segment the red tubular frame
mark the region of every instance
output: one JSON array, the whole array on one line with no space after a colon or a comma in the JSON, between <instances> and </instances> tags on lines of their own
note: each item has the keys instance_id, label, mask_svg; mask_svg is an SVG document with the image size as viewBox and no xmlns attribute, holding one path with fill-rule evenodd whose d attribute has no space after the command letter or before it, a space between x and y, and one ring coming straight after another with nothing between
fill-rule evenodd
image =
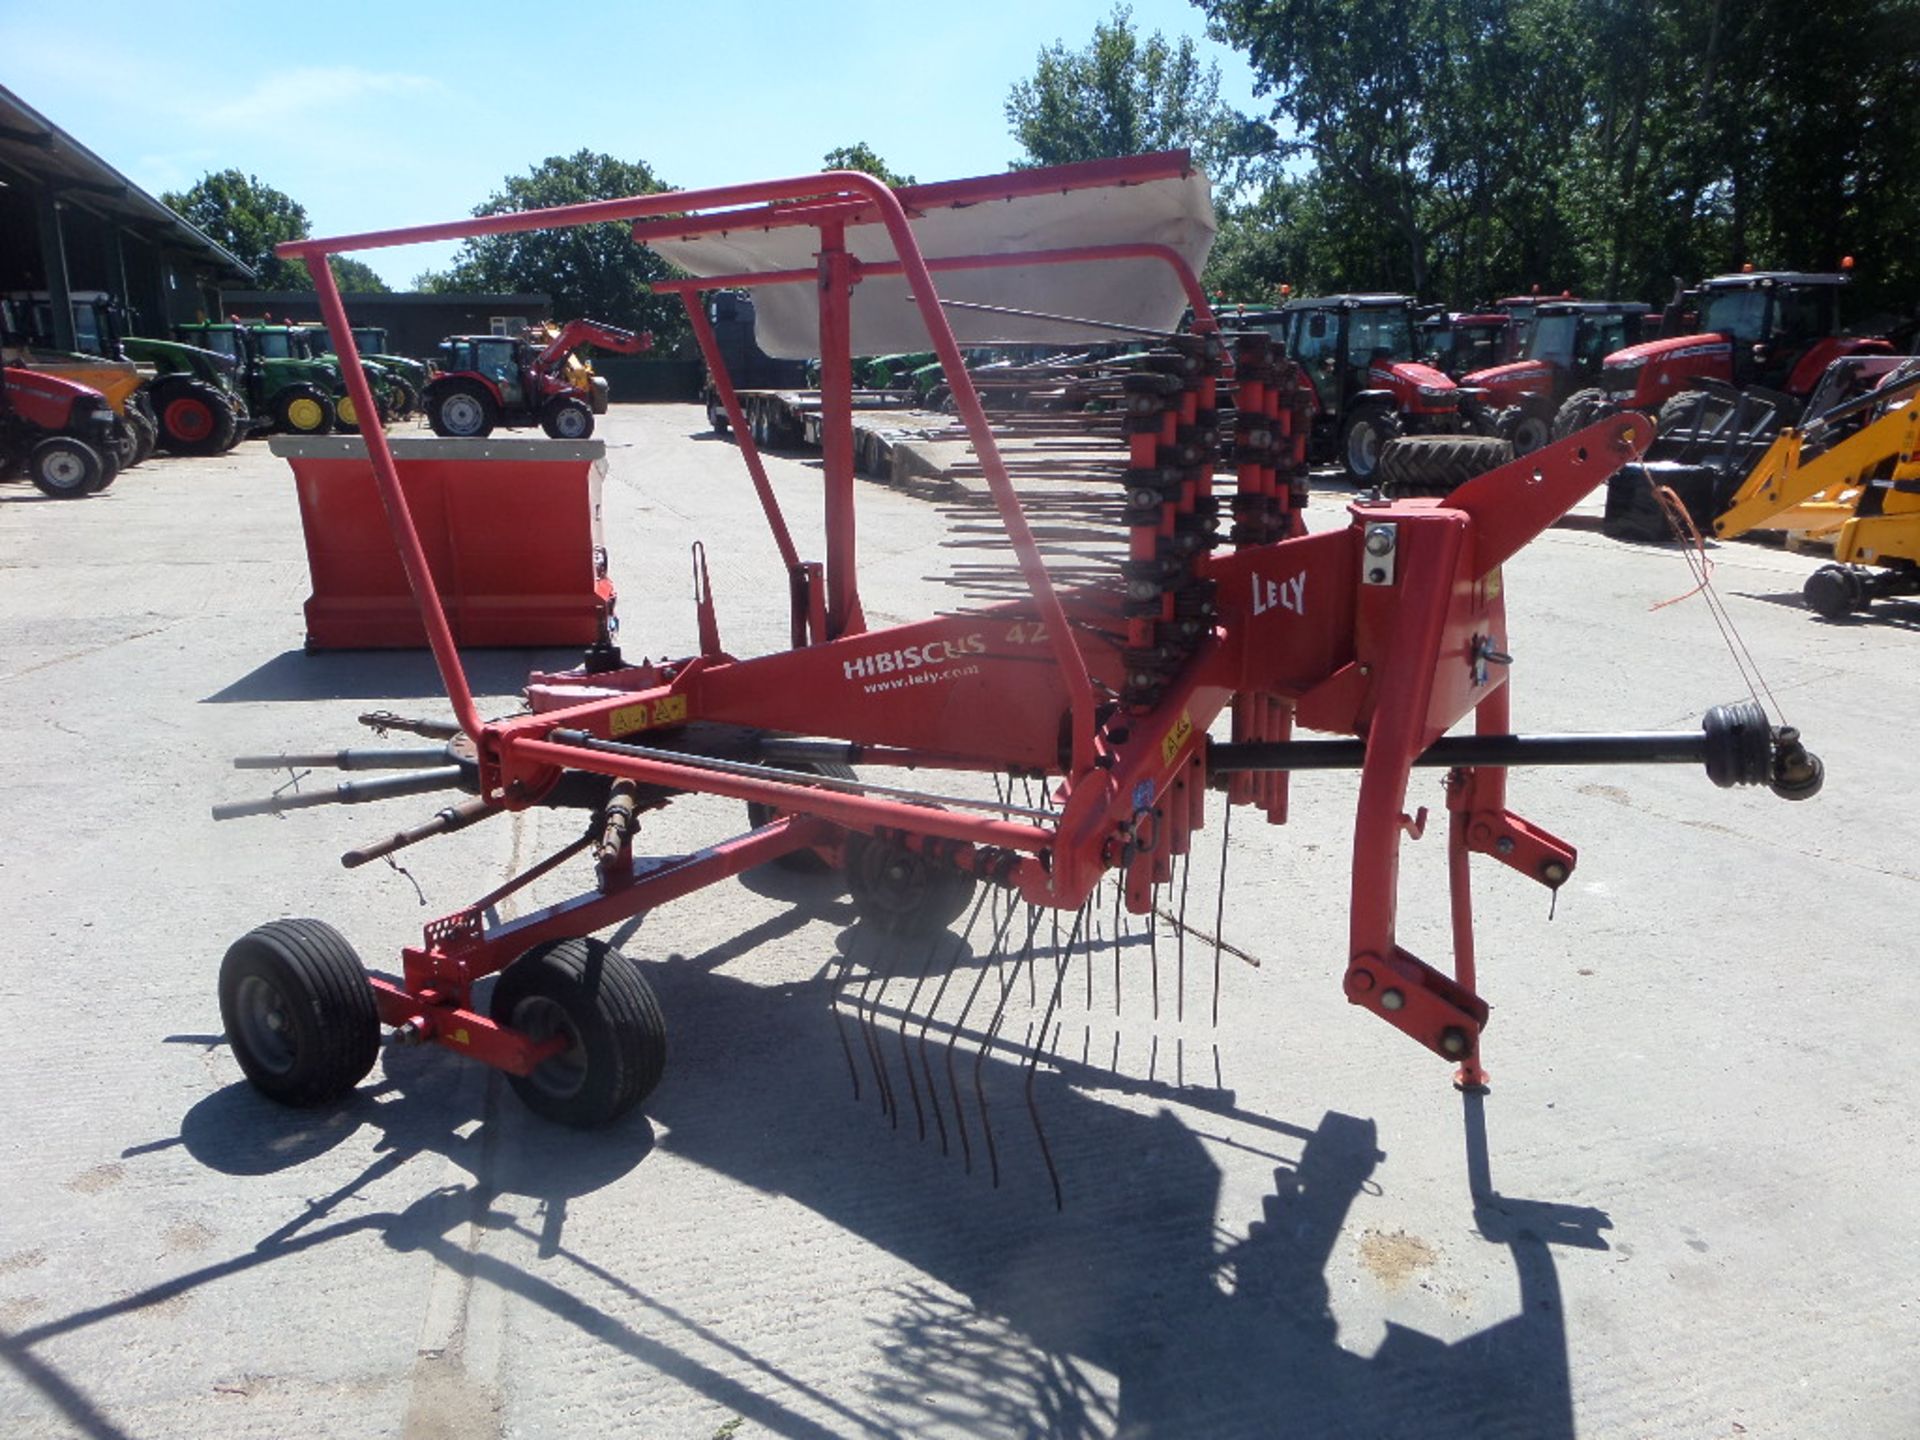
<instances>
[{"instance_id":1,"label":"red tubular frame","mask_svg":"<svg viewBox=\"0 0 1920 1440\"><path fill-rule=\"evenodd\" d=\"M567 769L768 804L787 816L704 853L612 875L598 891L489 932L473 909L437 921L406 959L406 986L376 982L382 1017L522 1074L545 1053L467 1010L469 985L539 938L586 933L801 846L832 848L845 831L899 833L908 844L945 843L963 868L990 868L1035 903L1076 908L1108 872L1124 870L1130 904L1143 909L1204 820L1204 734L1230 703L1237 733L1281 738L1299 725L1366 737L1355 824L1347 995L1476 1077L1485 1005L1475 992L1468 854L1485 852L1551 886L1565 881L1573 850L1506 811L1503 772L1454 771L1448 793L1455 974L1445 977L1395 944L1395 911L1407 785L1414 758L1469 712L1484 733L1505 733L1506 671L1488 674L1480 655L1506 644L1498 566L1646 444L1646 420L1624 414L1470 482L1448 499L1356 507L1349 529L1306 536L1292 515L1283 534L1199 562L1219 594L1213 629L1147 712L1137 705L1121 731L1096 726L1094 681L1119 694L1122 646L1152 633L1103 609L1099 596L1055 591L933 283L933 272L1130 259L1161 260L1178 276L1202 331L1217 328L1191 267L1170 246L1126 244L925 260L912 237L908 211L1186 174L1186 157L1177 153L893 192L866 174L844 172L617 200L283 245L276 252L309 264L401 557L458 722L477 742L482 794L509 809L537 803ZM796 594L795 651L736 662L707 642L695 660L637 668L558 708L489 724L478 716L326 258L347 251L611 221L630 221L639 240L812 224L822 232L816 268L661 282L656 289L681 295ZM851 296L862 276L905 277L992 495L1032 601L865 633L855 576L850 346ZM723 285L817 284L819 288L828 546L826 573L800 559L697 294ZM690 718L841 737L884 754L933 754L957 768L1064 770L1063 807L1051 827L722 771L641 752L635 734ZM1242 397L1286 443L1287 459L1242 465L1241 494L1278 502L1277 463L1293 474L1303 444L1291 398L1251 386ZM1165 411L1155 433L1135 432L1131 462L1144 466L1212 401L1210 380ZM1397 579L1364 582L1363 533L1382 522L1398 529ZM952 662L939 707L914 691L863 679ZM884 224L898 259L861 263L843 245L848 224ZM1231 781L1228 798L1286 818L1283 777ZM839 686L831 725L810 729L802 700ZM1136 526L1137 560L1173 531L1172 505L1155 535ZM611 750L552 738L567 729L629 746ZM990 705L1011 693L1021 702L996 715ZM1070 755L1058 755L1062 717Z\"/></svg>"}]
</instances>

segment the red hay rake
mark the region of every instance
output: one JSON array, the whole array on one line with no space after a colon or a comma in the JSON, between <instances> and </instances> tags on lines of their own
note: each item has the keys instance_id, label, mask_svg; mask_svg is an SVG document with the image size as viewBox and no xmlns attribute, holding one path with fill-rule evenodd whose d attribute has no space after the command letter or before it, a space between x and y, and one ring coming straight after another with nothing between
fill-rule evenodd
<instances>
[{"instance_id":1,"label":"red hay rake","mask_svg":"<svg viewBox=\"0 0 1920 1440\"><path fill-rule=\"evenodd\" d=\"M1052 1050L1074 956L1093 1007L1096 953L1112 946L1115 1005L1128 945L1159 943L1157 900L1179 878L1182 912L1167 939L1185 948L1185 858L1214 798L1225 837L1234 807L1285 823L1291 770L1357 769L1346 996L1454 1065L1460 1084L1483 1083L1468 861L1480 853L1556 890L1574 869L1575 849L1506 809L1505 769L1520 764L1703 762L1716 784L1766 784L1793 799L1819 788L1819 763L1753 705L1720 707L1692 734L1511 735L1502 563L1647 446L1650 422L1621 414L1466 484L1445 500L1357 501L1344 529L1305 532L1307 380L1263 333L1222 333L1195 279L1212 217L1184 152L895 190L849 172L649 196L281 246L307 262L359 413L364 440L456 723L364 718L444 742L418 751L346 752L317 762L416 769L295 801L368 799L456 787L472 796L424 825L345 857L350 865L512 809L568 803L592 812L588 834L487 896L434 922L402 955L401 979L369 978L344 940L319 921L276 921L235 942L221 971L222 1016L248 1078L275 1099L310 1104L343 1095L372 1067L383 1025L503 1069L533 1109L571 1124L606 1123L642 1100L661 1075L665 1027L642 972L590 935L782 856L842 866L871 944L850 944L832 990L850 1062L863 1050L883 1105L1000 1173L979 1064L997 1044L1020 1058L1039 1145L1032 1074ZM700 654L634 666L601 646L580 670L532 676L529 714L489 721L476 710L325 257L361 249L616 220L697 273L656 288L681 293L780 554L791 604L791 648L747 659L723 651L701 571ZM939 358L998 517L988 543L1015 568L972 576L996 600L879 631L864 623L855 557L853 353L914 316ZM821 360L825 564L797 553L704 312L701 291L742 285L810 316ZM1453 953L1449 974L1396 943L1397 871L1413 768L1445 768ZM1052 367L1092 409L988 413L955 337L1084 341L1137 333L1136 353ZM748 802L753 829L690 855L635 855L636 816L696 792ZM576 898L504 924L486 918L499 898L589 849L594 883ZM1163 213L1095 243L1059 243L1032 214L1137 215L1173 196L1197 246L1167 242ZM1084 297L1092 273L1125 299L1120 320L1075 320L1030 302L1067 274ZM1038 244L979 237L961 253L923 253L921 231L990 224L997 213ZM929 790L860 782L853 763L993 777ZM1021 497L1015 481L1073 480L1065 498ZM956 962L978 930L992 940L971 976ZM488 1015L474 1009L474 983L499 971ZM1023 459L1002 457L1006 436L1038 437ZM217 808L220 817L287 807L263 800ZM971 1076L953 1055L960 1035L977 1045ZM245 765L316 764L311 757L258 757ZM937 275L976 299L944 298ZM995 382L1032 387L1037 369Z\"/></svg>"}]
</instances>

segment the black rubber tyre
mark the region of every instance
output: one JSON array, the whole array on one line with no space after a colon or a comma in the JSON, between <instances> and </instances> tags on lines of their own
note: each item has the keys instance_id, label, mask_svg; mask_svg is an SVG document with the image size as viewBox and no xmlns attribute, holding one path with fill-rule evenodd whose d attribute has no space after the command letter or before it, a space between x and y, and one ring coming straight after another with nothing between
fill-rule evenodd
<instances>
[{"instance_id":1,"label":"black rubber tyre","mask_svg":"<svg viewBox=\"0 0 1920 1440\"><path fill-rule=\"evenodd\" d=\"M1596 422L1610 412L1612 408L1604 391L1596 387L1576 391L1567 397L1553 417L1551 428L1551 439L1557 441Z\"/></svg>"},{"instance_id":2,"label":"black rubber tyre","mask_svg":"<svg viewBox=\"0 0 1920 1440\"><path fill-rule=\"evenodd\" d=\"M410 381L395 375L391 380L393 395L391 402L391 418L396 421L405 421L419 410L419 393Z\"/></svg>"},{"instance_id":3,"label":"black rubber tyre","mask_svg":"<svg viewBox=\"0 0 1920 1440\"><path fill-rule=\"evenodd\" d=\"M316 386L303 384L289 385L276 393L271 403L271 411L276 429L285 433L304 435L324 435L334 428L337 419L334 401Z\"/></svg>"},{"instance_id":4,"label":"black rubber tyre","mask_svg":"<svg viewBox=\"0 0 1920 1440\"><path fill-rule=\"evenodd\" d=\"M139 440L135 464L142 463L153 455L158 446L158 427L152 416L143 408L137 408L130 405L127 417L138 433Z\"/></svg>"},{"instance_id":5,"label":"black rubber tyre","mask_svg":"<svg viewBox=\"0 0 1920 1440\"><path fill-rule=\"evenodd\" d=\"M830 872L833 867L823 856L810 848L790 852L771 862L775 867L796 873L821 874ZM836 762L823 761L797 764L784 764L781 769L803 770L831 778L849 780L857 779L856 773L848 766ZM759 802L748 801L747 806L748 823L755 829L768 824L780 813L776 807Z\"/></svg>"},{"instance_id":6,"label":"black rubber tyre","mask_svg":"<svg viewBox=\"0 0 1920 1440\"><path fill-rule=\"evenodd\" d=\"M1544 447L1553 440L1553 416L1544 404L1540 406L1517 406L1503 427L1502 437L1510 442L1514 456L1529 454Z\"/></svg>"},{"instance_id":7,"label":"black rubber tyre","mask_svg":"<svg viewBox=\"0 0 1920 1440\"><path fill-rule=\"evenodd\" d=\"M181 376L168 376L155 383L153 399L161 446L178 455L205 456L220 454L231 445L237 427L233 407L223 393L209 384Z\"/></svg>"},{"instance_id":8,"label":"black rubber tyre","mask_svg":"<svg viewBox=\"0 0 1920 1440\"><path fill-rule=\"evenodd\" d=\"M249 1082L272 1100L292 1106L320 1105L347 1095L370 1072L379 1051L380 1025L374 994L362 964L349 943L331 925L312 919L281 919L262 925L235 942L226 952L219 974L219 1005L227 1039Z\"/></svg>"},{"instance_id":9,"label":"black rubber tyre","mask_svg":"<svg viewBox=\"0 0 1920 1440\"><path fill-rule=\"evenodd\" d=\"M435 434L444 438L484 438L492 432L499 420L498 407L483 385L471 380L454 379L430 385L424 401L428 423Z\"/></svg>"},{"instance_id":10,"label":"black rubber tyre","mask_svg":"<svg viewBox=\"0 0 1920 1440\"><path fill-rule=\"evenodd\" d=\"M71 436L57 435L40 440L29 453L27 467L31 482L46 495L60 499L83 498L110 483L112 466L117 471L117 462L111 454L105 454L83 441Z\"/></svg>"},{"instance_id":11,"label":"black rubber tyre","mask_svg":"<svg viewBox=\"0 0 1920 1440\"><path fill-rule=\"evenodd\" d=\"M576 396L559 396L547 402L541 412L540 423L543 430L550 438L574 441L585 440L594 433L595 417L589 404Z\"/></svg>"},{"instance_id":12,"label":"black rubber tyre","mask_svg":"<svg viewBox=\"0 0 1920 1440\"><path fill-rule=\"evenodd\" d=\"M862 921L888 933L911 938L928 937L944 929L965 912L977 885L975 876L892 843L853 832L846 841L847 880L851 899Z\"/></svg>"},{"instance_id":13,"label":"black rubber tyre","mask_svg":"<svg viewBox=\"0 0 1920 1440\"><path fill-rule=\"evenodd\" d=\"M1844 566L1833 564L1821 567L1808 578L1803 587L1803 599L1809 609L1825 620L1839 620L1867 607L1868 601L1858 576Z\"/></svg>"},{"instance_id":14,"label":"black rubber tyre","mask_svg":"<svg viewBox=\"0 0 1920 1440\"><path fill-rule=\"evenodd\" d=\"M141 437L137 424L124 413L116 417L111 445L119 469L126 470L137 464L140 456Z\"/></svg>"},{"instance_id":15,"label":"black rubber tyre","mask_svg":"<svg viewBox=\"0 0 1920 1440\"><path fill-rule=\"evenodd\" d=\"M601 941L574 937L534 947L507 967L496 983L489 1009L493 1020L541 1040L559 1033L570 1039L569 1049L547 1060L530 1075L507 1077L527 1107L547 1119L583 1129L611 1123L646 1098L660 1081L666 1057L666 1032L657 998L637 966Z\"/></svg>"},{"instance_id":16,"label":"black rubber tyre","mask_svg":"<svg viewBox=\"0 0 1920 1440\"><path fill-rule=\"evenodd\" d=\"M725 436L731 433L731 424L727 416L725 408L716 392L709 390L705 398L705 404L708 423L713 433L718 436Z\"/></svg>"},{"instance_id":17,"label":"black rubber tyre","mask_svg":"<svg viewBox=\"0 0 1920 1440\"><path fill-rule=\"evenodd\" d=\"M1467 480L1512 461L1514 457L1513 445L1504 439L1466 435L1431 435L1396 438L1382 448L1376 473L1377 485L1386 498L1448 495Z\"/></svg>"},{"instance_id":18,"label":"black rubber tyre","mask_svg":"<svg viewBox=\"0 0 1920 1440\"><path fill-rule=\"evenodd\" d=\"M1399 417L1382 405L1370 404L1356 407L1341 425L1340 457L1348 477L1357 485L1373 485L1381 452L1385 445L1398 436L1400 428Z\"/></svg>"}]
</instances>

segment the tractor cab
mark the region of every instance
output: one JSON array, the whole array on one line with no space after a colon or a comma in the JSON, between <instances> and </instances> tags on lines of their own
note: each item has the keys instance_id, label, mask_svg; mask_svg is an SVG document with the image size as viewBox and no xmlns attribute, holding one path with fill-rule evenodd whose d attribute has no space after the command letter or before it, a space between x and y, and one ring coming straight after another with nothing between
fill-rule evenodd
<instances>
[{"instance_id":1,"label":"tractor cab","mask_svg":"<svg viewBox=\"0 0 1920 1440\"><path fill-rule=\"evenodd\" d=\"M507 408L525 404L525 389L522 376L523 367L531 363L534 356L533 347L524 341L507 337L475 335L452 337L441 343L441 369L449 374L471 374L483 378L497 395L499 403Z\"/></svg>"},{"instance_id":2,"label":"tractor cab","mask_svg":"<svg viewBox=\"0 0 1920 1440\"><path fill-rule=\"evenodd\" d=\"M1713 278L1701 286L1701 332L1726 336L1732 343L1731 363L1734 384L1789 389L1799 361L1815 344L1840 332L1839 293L1848 278L1843 274L1748 274Z\"/></svg>"},{"instance_id":3,"label":"tractor cab","mask_svg":"<svg viewBox=\"0 0 1920 1440\"><path fill-rule=\"evenodd\" d=\"M1597 377L1607 356L1638 339L1651 307L1642 303L1612 302L1545 301L1536 313L1520 358L1542 362L1579 382Z\"/></svg>"},{"instance_id":4,"label":"tractor cab","mask_svg":"<svg viewBox=\"0 0 1920 1440\"><path fill-rule=\"evenodd\" d=\"M1422 322L1421 356L1424 362L1458 382L1466 374L1499 364L1510 358L1514 352L1515 329L1509 316L1503 313L1441 313Z\"/></svg>"}]
</instances>

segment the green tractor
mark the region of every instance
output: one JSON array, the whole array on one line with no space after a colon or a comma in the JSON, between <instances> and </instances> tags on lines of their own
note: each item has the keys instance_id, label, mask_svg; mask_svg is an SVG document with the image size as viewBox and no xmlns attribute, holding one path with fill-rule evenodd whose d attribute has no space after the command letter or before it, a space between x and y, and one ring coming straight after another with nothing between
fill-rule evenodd
<instances>
[{"instance_id":1,"label":"green tractor","mask_svg":"<svg viewBox=\"0 0 1920 1440\"><path fill-rule=\"evenodd\" d=\"M179 455L218 455L226 452L248 436L257 425L242 392L237 363L230 355L179 342L127 335L118 342L124 354L136 362L153 367L158 374L148 387L157 421L160 447Z\"/></svg>"},{"instance_id":2,"label":"green tractor","mask_svg":"<svg viewBox=\"0 0 1920 1440\"><path fill-rule=\"evenodd\" d=\"M329 433L337 424L339 404L344 401L351 415L351 399L345 396L337 367L305 358L304 343L290 326L249 325L229 321L181 323L174 326L175 339L225 356L235 364L238 383L251 411L263 417L272 429L296 434L315 435Z\"/></svg>"},{"instance_id":3,"label":"green tractor","mask_svg":"<svg viewBox=\"0 0 1920 1440\"><path fill-rule=\"evenodd\" d=\"M387 331L384 327L355 326L351 329L355 345L363 361L386 372L392 388L388 397L389 417L396 421L404 421L419 410L422 396L431 377L431 369L426 362L396 354L390 350ZM317 356L335 358L331 340L324 326L308 327L311 343Z\"/></svg>"},{"instance_id":4,"label":"green tractor","mask_svg":"<svg viewBox=\"0 0 1920 1440\"><path fill-rule=\"evenodd\" d=\"M256 350L267 359L301 361L323 367L330 377L335 429L344 432L357 431L359 423L353 401L347 389L338 359L320 346L325 337L324 328L308 323L276 323L264 321L250 323L247 328ZM363 367L375 398L382 426L389 422L400 397L389 371L375 362L363 361Z\"/></svg>"}]
</instances>

